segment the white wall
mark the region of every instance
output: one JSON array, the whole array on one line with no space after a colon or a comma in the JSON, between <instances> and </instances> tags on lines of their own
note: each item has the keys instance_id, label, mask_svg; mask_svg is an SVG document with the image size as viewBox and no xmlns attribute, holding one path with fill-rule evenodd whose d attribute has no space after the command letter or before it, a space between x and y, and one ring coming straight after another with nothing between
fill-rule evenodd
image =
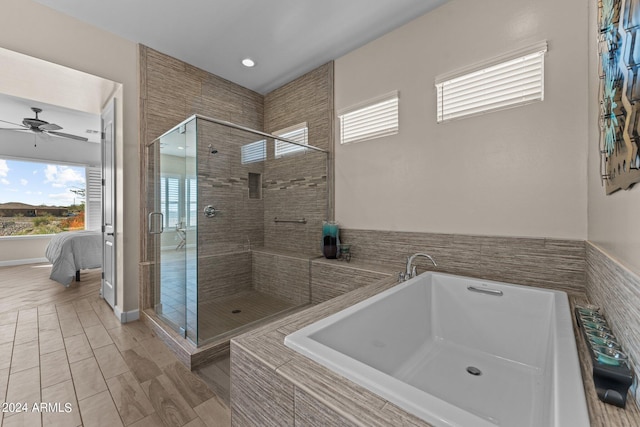
<instances>
[{"instance_id":1,"label":"white wall","mask_svg":"<svg viewBox=\"0 0 640 427\"><path fill-rule=\"evenodd\" d=\"M121 148L116 157L117 189L123 197L115 217L119 220L116 242L119 248L118 289L117 305L120 311L136 310L138 306L139 219L139 170L137 133L138 129L138 93L137 48L136 44L59 13L30 0L2 0L2 24L0 28L0 46L15 51L101 77L122 84L122 90L115 93L118 104L117 118L125 125L122 131L115 136L122 141Z\"/></svg>"},{"instance_id":2,"label":"white wall","mask_svg":"<svg viewBox=\"0 0 640 427\"><path fill-rule=\"evenodd\" d=\"M590 2L590 15L588 31L589 37L589 114L589 162L588 239L599 246L636 273L640 275L640 183L626 191L622 190L607 196L600 180L599 173L599 156L598 149L599 145L598 110L598 73L597 68L598 60L596 38L597 13L596 2Z\"/></svg>"},{"instance_id":3,"label":"white wall","mask_svg":"<svg viewBox=\"0 0 640 427\"><path fill-rule=\"evenodd\" d=\"M587 3L583 1L527 0L452 0L439 8L335 61L335 90L336 110L396 89L400 91L400 134L393 136L346 146L336 143L336 218L342 226L352 228L583 239L587 237L587 188L586 175L587 153ZM545 60L545 97L544 102L437 125L434 79L438 76L544 40L548 40L549 50Z\"/></svg>"},{"instance_id":4,"label":"white wall","mask_svg":"<svg viewBox=\"0 0 640 427\"><path fill-rule=\"evenodd\" d=\"M40 262L48 262L45 256L46 248L51 239L51 235L41 235L39 236L30 236L0 237L0 266L6 266Z\"/></svg>"}]
</instances>

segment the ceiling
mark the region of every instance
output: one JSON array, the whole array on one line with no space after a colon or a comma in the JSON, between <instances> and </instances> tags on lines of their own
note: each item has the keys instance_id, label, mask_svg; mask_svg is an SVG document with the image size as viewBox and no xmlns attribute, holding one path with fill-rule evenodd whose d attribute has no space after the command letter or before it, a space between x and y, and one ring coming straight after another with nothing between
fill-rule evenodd
<instances>
[{"instance_id":1,"label":"ceiling","mask_svg":"<svg viewBox=\"0 0 640 427\"><path fill-rule=\"evenodd\" d=\"M37 2L122 37L145 45L260 93L265 94L325 63L341 56L373 40L442 4L447 0L194 0L185 1L165 0L36 0ZM251 57L256 63L256 67L248 68L241 65L241 59Z\"/></svg>"}]
</instances>

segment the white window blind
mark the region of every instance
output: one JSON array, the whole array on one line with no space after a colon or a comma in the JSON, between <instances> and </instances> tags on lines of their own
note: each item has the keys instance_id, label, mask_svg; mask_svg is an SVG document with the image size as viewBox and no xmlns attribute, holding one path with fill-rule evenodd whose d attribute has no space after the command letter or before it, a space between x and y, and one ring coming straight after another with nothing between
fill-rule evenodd
<instances>
[{"instance_id":1,"label":"white window blind","mask_svg":"<svg viewBox=\"0 0 640 427\"><path fill-rule=\"evenodd\" d=\"M197 178L186 178L185 183L186 203L188 208L187 223L186 225L192 227L197 225Z\"/></svg>"},{"instance_id":2,"label":"white window blind","mask_svg":"<svg viewBox=\"0 0 640 427\"><path fill-rule=\"evenodd\" d=\"M262 140L247 144L246 144L241 147L241 164L247 164L266 160L266 140Z\"/></svg>"},{"instance_id":3,"label":"white window blind","mask_svg":"<svg viewBox=\"0 0 640 427\"><path fill-rule=\"evenodd\" d=\"M307 123L305 122L273 133L274 135L279 136L304 145L308 145L308 130ZM307 151L306 148L302 146L285 142L276 139L275 144L275 158L279 158L293 154Z\"/></svg>"},{"instance_id":4,"label":"white window blind","mask_svg":"<svg viewBox=\"0 0 640 427\"><path fill-rule=\"evenodd\" d=\"M537 47L535 51L513 58L443 81L436 81L437 95L437 123L445 121L526 104L544 99L544 55L547 50L546 43Z\"/></svg>"},{"instance_id":5,"label":"white window blind","mask_svg":"<svg viewBox=\"0 0 640 427\"><path fill-rule=\"evenodd\" d=\"M85 229L90 230L100 230L102 225L102 174L101 167L85 167L86 194L85 217Z\"/></svg>"},{"instance_id":6,"label":"white window blind","mask_svg":"<svg viewBox=\"0 0 640 427\"><path fill-rule=\"evenodd\" d=\"M358 142L391 135L398 133L399 129L398 113L399 103L398 91L390 93L340 111L338 114L340 122L340 136L342 144Z\"/></svg>"},{"instance_id":7,"label":"white window blind","mask_svg":"<svg viewBox=\"0 0 640 427\"><path fill-rule=\"evenodd\" d=\"M179 178L165 177L161 180L161 211L164 215L165 227L175 227L179 222L180 183Z\"/></svg>"}]
</instances>

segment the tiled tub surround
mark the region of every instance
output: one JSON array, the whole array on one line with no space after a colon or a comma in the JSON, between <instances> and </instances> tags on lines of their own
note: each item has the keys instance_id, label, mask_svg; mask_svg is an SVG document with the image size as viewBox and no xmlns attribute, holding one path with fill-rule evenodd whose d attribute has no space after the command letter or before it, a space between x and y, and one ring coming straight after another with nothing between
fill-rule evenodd
<instances>
[{"instance_id":1,"label":"tiled tub surround","mask_svg":"<svg viewBox=\"0 0 640 427\"><path fill-rule=\"evenodd\" d=\"M572 324L572 315L566 293L557 291L433 272L426 272L418 276L285 337L285 345L374 392L427 422L475 427L506 426L585 426L589 424Z\"/></svg>"},{"instance_id":2,"label":"tiled tub surround","mask_svg":"<svg viewBox=\"0 0 640 427\"><path fill-rule=\"evenodd\" d=\"M426 252L433 256L438 263L438 271L490 280L562 290L568 293L584 292L585 280L585 246L583 241L539 238L498 237L490 236L403 232L347 229L341 229L340 236L342 242L351 244L352 259L364 260L372 264L385 264L393 267L399 271L404 271L406 257L416 252ZM433 268L429 262L423 258L417 258L418 272Z\"/></svg>"},{"instance_id":3,"label":"tiled tub surround","mask_svg":"<svg viewBox=\"0 0 640 427\"><path fill-rule=\"evenodd\" d=\"M640 372L640 277L628 269L593 243L586 242L586 259L587 277L586 294L592 303L601 307L616 336L621 343L625 351L628 355L636 373ZM636 393L636 403L640 408L640 393Z\"/></svg>"},{"instance_id":4,"label":"tiled tub surround","mask_svg":"<svg viewBox=\"0 0 640 427\"><path fill-rule=\"evenodd\" d=\"M368 285L252 331L232 340L231 345L231 398L233 426L294 426L301 425L347 426L430 426L424 422L377 395L361 387L285 346L284 339L290 333L379 293L397 284L396 277L390 277ZM591 361L587 348L578 331L573 330L577 337L585 392L591 427L615 427L640 425L640 411L631 403L623 409L598 401L591 376ZM585 293L574 293L569 296L571 304L587 302Z\"/></svg>"},{"instance_id":5,"label":"tiled tub surround","mask_svg":"<svg viewBox=\"0 0 640 427\"><path fill-rule=\"evenodd\" d=\"M285 347L283 341L286 335L396 284L396 273L404 269L407 255L422 251L431 253L440 262L437 270L455 274L563 290L569 294L571 305L591 302L602 307L633 362L637 367L640 294L640 279L589 242L563 240L451 235L427 233L405 233L342 229L341 236L344 242L352 244L353 259L351 263L319 258L312 261L312 302L321 304L246 334L232 341L232 408L234 425L324 425L426 425L388 402ZM591 359L581 334L576 330L583 380L592 426L640 426L640 412L630 396L625 410L598 401L591 375ZM432 266L418 263L420 272Z\"/></svg>"}]
</instances>

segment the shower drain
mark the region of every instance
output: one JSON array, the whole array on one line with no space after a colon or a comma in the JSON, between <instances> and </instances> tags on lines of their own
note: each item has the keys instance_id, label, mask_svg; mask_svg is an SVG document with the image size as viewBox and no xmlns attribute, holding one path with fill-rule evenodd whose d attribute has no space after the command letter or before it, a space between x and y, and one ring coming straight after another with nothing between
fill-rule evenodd
<instances>
[{"instance_id":1,"label":"shower drain","mask_svg":"<svg viewBox=\"0 0 640 427\"><path fill-rule=\"evenodd\" d=\"M470 374L476 376L480 376L482 373L482 371L476 367L472 366L470 366L466 368L466 371Z\"/></svg>"},{"instance_id":2,"label":"shower drain","mask_svg":"<svg viewBox=\"0 0 640 427\"><path fill-rule=\"evenodd\" d=\"M235 309L231 311L232 314L236 314L241 312L241 310L239 309Z\"/></svg>"}]
</instances>

